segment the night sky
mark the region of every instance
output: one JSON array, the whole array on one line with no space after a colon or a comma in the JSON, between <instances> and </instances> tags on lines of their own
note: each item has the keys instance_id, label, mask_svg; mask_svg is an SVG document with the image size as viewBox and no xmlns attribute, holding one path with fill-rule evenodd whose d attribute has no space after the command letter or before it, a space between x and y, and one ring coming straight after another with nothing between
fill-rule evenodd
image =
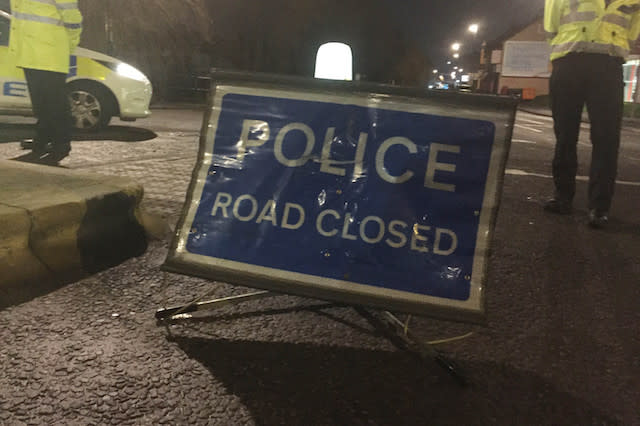
<instances>
[{"instance_id":1,"label":"night sky","mask_svg":"<svg viewBox=\"0 0 640 426\"><path fill-rule=\"evenodd\" d=\"M496 38L515 27L523 26L531 22L537 15L541 14L544 8L544 0L383 0L389 2L391 8L409 36L416 39L425 49L427 54L435 66L443 62L450 51L451 44L455 41L461 42L468 49L473 46L478 52L482 39L491 40ZM478 23L481 27L475 41L472 34L467 32L467 28L472 23Z\"/></svg>"},{"instance_id":2,"label":"night sky","mask_svg":"<svg viewBox=\"0 0 640 426\"><path fill-rule=\"evenodd\" d=\"M456 65L469 64L469 58L478 58L482 40L490 41L532 22L544 9L544 0L373 0L314 0L310 2L298 2L294 0L248 0L238 3L221 0L190 0L188 9L173 0L147 0L136 6L136 11L117 10L113 24L119 56L137 65L159 85L164 84L165 68L184 69L194 61L187 54L199 39L206 42L197 51L205 66L305 75L312 73L314 57L314 42L343 39L354 44L357 56L367 59L357 64L372 81L386 82L400 78L396 66L419 49L427 56L420 62L407 62L406 69L416 69L423 65L443 70L451 53L450 46L455 41L462 43L461 60ZM105 49L104 34L104 0L81 0L87 26L83 35L83 46L98 50ZM479 23L480 31L475 38L467 30L470 23ZM405 38L397 37L399 31L404 32ZM265 46L271 50L267 53L260 50ZM354 36L366 37L366 43ZM174 61L169 64L165 61L167 57ZM332 8L327 12L321 8Z\"/></svg>"}]
</instances>

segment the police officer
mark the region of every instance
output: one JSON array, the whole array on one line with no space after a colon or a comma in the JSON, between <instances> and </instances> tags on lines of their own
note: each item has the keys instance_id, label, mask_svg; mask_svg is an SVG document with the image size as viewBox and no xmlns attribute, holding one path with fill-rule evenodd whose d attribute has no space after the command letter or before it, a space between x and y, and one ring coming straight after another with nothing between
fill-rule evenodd
<instances>
[{"instance_id":1,"label":"police officer","mask_svg":"<svg viewBox=\"0 0 640 426\"><path fill-rule=\"evenodd\" d=\"M71 147L72 118L65 85L70 63L70 56L79 43L82 29L82 18L76 0L11 0L12 21L11 25L10 50L16 57L16 64L24 70L34 114L38 118L31 161L54 165L69 154Z\"/></svg>"},{"instance_id":2,"label":"police officer","mask_svg":"<svg viewBox=\"0 0 640 426\"><path fill-rule=\"evenodd\" d=\"M545 204L545 210L560 214L571 214L577 168L577 144L583 108L586 104L590 120L591 130L592 155L588 189L589 226L599 228L606 225L615 185L623 108L623 88L622 65L630 49L630 42L640 37L640 0L546 0L545 6L544 25L552 47L551 59L553 68L550 80L550 94L556 144L552 167L556 195Z\"/></svg>"}]
</instances>

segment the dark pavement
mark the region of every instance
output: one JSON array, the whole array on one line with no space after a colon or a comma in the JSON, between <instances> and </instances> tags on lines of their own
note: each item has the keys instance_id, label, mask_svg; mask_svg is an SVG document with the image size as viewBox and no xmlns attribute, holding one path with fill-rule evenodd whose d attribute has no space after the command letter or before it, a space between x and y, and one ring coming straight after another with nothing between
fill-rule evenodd
<instances>
[{"instance_id":1,"label":"dark pavement","mask_svg":"<svg viewBox=\"0 0 640 426\"><path fill-rule=\"evenodd\" d=\"M396 349L351 308L316 300L282 296L221 309L206 318L158 326L153 315L158 307L185 302L212 290L214 298L243 293L249 290L159 271L170 237L152 242L145 255L25 303L0 311L0 424L106 424L405 425L587 425L640 424L640 261L640 138L636 128L624 129L619 180L610 227L600 232L586 227L586 182L579 181L575 215L566 217L544 214L541 206L551 190L549 175L552 144L549 122L542 116L519 114L496 229L486 291L488 319L485 327L412 317L409 323L412 330L427 341L474 334L437 346L463 368L472 385L461 389L436 363L422 363ZM155 110L153 118L128 127L111 126L107 138L76 141L66 167L105 174L136 178L146 188L143 204L149 211L164 216L173 226L180 213L197 148L201 111ZM17 142L0 143L0 157L10 158L20 153ZM579 154L583 176L589 147L582 146ZM14 125L13 131L29 132L29 125ZM157 137L136 138L145 128Z\"/></svg>"}]
</instances>

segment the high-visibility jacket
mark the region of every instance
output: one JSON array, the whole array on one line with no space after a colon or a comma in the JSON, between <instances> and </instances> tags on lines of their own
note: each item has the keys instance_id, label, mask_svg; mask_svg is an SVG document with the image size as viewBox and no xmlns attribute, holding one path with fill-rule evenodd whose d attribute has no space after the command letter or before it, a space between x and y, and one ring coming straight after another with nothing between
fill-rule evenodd
<instances>
[{"instance_id":1,"label":"high-visibility jacket","mask_svg":"<svg viewBox=\"0 0 640 426\"><path fill-rule=\"evenodd\" d=\"M15 55L17 67L28 68L66 73L69 71L70 56L79 43L82 29L82 16L78 8L77 0L11 0L11 9L12 17L10 37L10 52Z\"/></svg>"},{"instance_id":2,"label":"high-visibility jacket","mask_svg":"<svg viewBox=\"0 0 640 426\"><path fill-rule=\"evenodd\" d=\"M552 47L551 60L557 59L571 52L599 53L624 58L629 54L630 46L630 41L635 41L640 35L640 0L611 0L607 6L604 0L545 0L544 27Z\"/></svg>"}]
</instances>

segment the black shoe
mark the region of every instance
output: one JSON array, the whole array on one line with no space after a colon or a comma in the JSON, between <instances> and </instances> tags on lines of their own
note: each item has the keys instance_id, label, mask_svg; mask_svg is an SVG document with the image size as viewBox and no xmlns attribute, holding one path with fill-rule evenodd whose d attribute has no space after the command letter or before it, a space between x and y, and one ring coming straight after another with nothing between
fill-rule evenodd
<instances>
[{"instance_id":1,"label":"black shoe","mask_svg":"<svg viewBox=\"0 0 640 426\"><path fill-rule=\"evenodd\" d=\"M37 161L40 164L54 166L58 166L61 160L69 155L69 151L65 152L50 152L40 157Z\"/></svg>"},{"instance_id":2,"label":"black shoe","mask_svg":"<svg viewBox=\"0 0 640 426\"><path fill-rule=\"evenodd\" d=\"M31 163L35 163L38 164L43 154L38 152L33 152L33 151L14 158L12 160Z\"/></svg>"},{"instance_id":3,"label":"black shoe","mask_svg":"<svg viewBox=\"0 0 640 426\"><path fill-rule=\"evenodd\" d=\"M572 213L572 205L571 201L569 201L557 198L552 198L546 202L544 206L544 210L552 213L564 215L568 215Z\"/></svg>"},{"instance_id":4,"label":"black shoe","mask_svg":"<svg viewBox=\"0 0 640 426\"><path fill-rule=\"evenodd\" d=\"M600 229L605 227L608 223L608 216L607 212L601 212L595 209L591 209L589 213L588 225L593 228Z\"/></svg>"},{"instance_id":5,"label":"black shoe","mask_svg":"<svg viewBox=\"0 0 640 426\"><path fill-rule=\"evenodd\" d=\"M43 154L51 150L50 142L43 144L32 139L24 139L20 141L20 145L23 150L33 150L34 152L38 152Z\"/></svg>"},{"instance_id":6,"label":"black shoe","mask_svg":"<svg viewBox=\"0 0 640 426\"><path fill-rule=\"evenodd\" d=\"M20 141L20 145L22 149L26 150L33 149L34 143L33 139L25 139Z\"/></svg>"}]
</instances>

